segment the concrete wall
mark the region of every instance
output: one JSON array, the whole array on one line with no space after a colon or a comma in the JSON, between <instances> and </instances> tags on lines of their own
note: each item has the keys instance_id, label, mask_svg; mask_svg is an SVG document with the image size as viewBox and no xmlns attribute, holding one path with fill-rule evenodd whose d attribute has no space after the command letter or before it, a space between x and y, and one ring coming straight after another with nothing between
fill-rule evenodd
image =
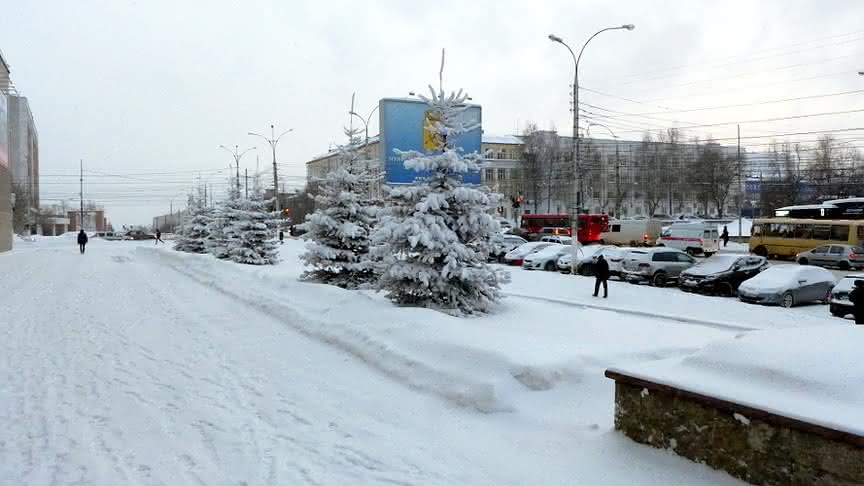
<instances>
[{"instance_id":1,"label":"concrete wall","mask_svg":"<svg viewBox=\"0 0 864 486\"><path fill-rule=\"evenodd\" d=\"M627 377L615 376L615 428L635 441L665 450L726 472L740 479L755 484L816 485L864 485L864 437L824 428L708 397L703 397L660 385L633 381Z\"/></svg>"}]
</instances>

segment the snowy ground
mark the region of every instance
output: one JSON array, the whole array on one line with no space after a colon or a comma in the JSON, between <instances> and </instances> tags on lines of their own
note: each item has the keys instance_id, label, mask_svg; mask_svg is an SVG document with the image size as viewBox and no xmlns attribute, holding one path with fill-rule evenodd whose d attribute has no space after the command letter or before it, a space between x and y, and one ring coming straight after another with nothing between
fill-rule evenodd
<instances>
[{"instance_id":1,"label":"snowy ground","mask_svg":"<svg viewBox=\"0 0 864 486\"><path fill-rule=\"evenodd\" d=\"M849 325L826 316L821 305L790 310L746 305L740 302L613 282L608 300L591 298L591 279L515 269L507 300L495 315L462 320L431 311L395 307L378 295L298 282L300 242L289 240L282 249L283 263L275 267L249 267L154 248L151 242L93 242L83 257L69 238L47 238L18 244L13 252L0 255L0 297L4 322L0 334L0 483L7 484L566 484L737 484L731 477L665 452L634 444L613 430L613 384L602 376L606 366L639 367L639 363L684 356L752 329Z\"/></svg>"}]
</instances>

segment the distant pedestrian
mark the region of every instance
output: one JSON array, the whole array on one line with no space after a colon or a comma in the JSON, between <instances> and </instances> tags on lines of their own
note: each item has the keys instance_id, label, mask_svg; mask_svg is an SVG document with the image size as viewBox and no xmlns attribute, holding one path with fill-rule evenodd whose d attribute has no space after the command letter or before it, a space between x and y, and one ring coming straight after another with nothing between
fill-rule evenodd
<instances>
[{"instance_id":1,"label":"distant pedestrian","mask_svg":"<svg viewBox=\"0 0 864 486\"><path fill-rule=\"evenodd\" d=\"M296 236L296 232L295 227L296 226L293 225L289 226L289 235L293 237Z\"/></svg>"},{"instance_id":2,"label":"distant pedestrian","mask_svg":"<svg viewBox=\"0 0 864 486\"><path fill-rule=\"evenodd\" d=\"M86 233L82 228L78 234L77 239L81 255L85 253L85 248L88 241L88 237Z\"/></svg>"},{"instance_id":3,"label":"distant pedestrian","mask_svg":"<svg viewBox=\"0 0 864 486\"><path fill-rule=\"evenodd\" d=\"M853 305L853 312L856 324L864 325L864 280L855 280L855 285L850 293L849 298Z\"/></svg>"},{"instance_id":4,"label":"distant pedestrian","mask_svg":"<svg viewBox=\"0 0 864 486\"><path fill-rule=\"evenodd\" d=\"M602 283L604 293L603 298L608 298L608 287L607 283L610 271L608 263L602 255L599 255L594 263L595 283L593 296L597 297L599 293L599 289Z\"/></svg>"},{"instance_id":5,"label":"distant pedestrian","mask_svg":"<svg viewBox=\"0 0 864 486\"><path fill-rule=\"evenodd\" d=\"M279 238L280 244L284 244L284 231L280 229L279 234Z\"/></svg>"},{"instance_id":6,"label":"distant pedestrian","mask_svg":"<svg viewBox=\"0 0 864 486\"><path fill-rule=\"evenodd\" d=\"M722 241L723 239L724 247L728 246L727 245L729 240L729 235L728 231L727 226L724 226L721 236Z\"/></svg>"},{"instance_id":7,"label":"distant pedestrian","mask_svg":"<svg viewBox=\"0 0 864 486\"><path fill-rule=\"evenodd\" d=\"M158 245L159 243L163 243L164 245L164 241L161 238L161 232L158 228L156 231L156 235L155 244Z\"/></svg>"}]
</instances>

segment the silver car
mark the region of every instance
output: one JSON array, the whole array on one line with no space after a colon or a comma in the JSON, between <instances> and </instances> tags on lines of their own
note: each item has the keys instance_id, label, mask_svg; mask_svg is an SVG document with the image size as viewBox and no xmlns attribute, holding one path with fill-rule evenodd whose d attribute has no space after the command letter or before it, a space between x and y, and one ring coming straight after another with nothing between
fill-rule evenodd
<instances>
[{"instance_id":1,"label":"silver car","mask_svg":"<svg viewBox=\"0 0 864 486\"><path fill-rule=\"evenodd\" d=\"M795 260L802 265L811 265L827 267L836 267L845 270L852 268L864 268L864 247L848 245L824 245L798 254Z\"/></svg>"},{"instance_id":2,"label":"silver car","mask_svg":"<svg viewBox=\"0 0 864 486\"><path fill-rule=\"evenodd\" d=\"M628 252L623 265L622 275L624 279L632 283L637 283L645 281L652 285L660 287L666 286L668 282L676 280L683 271L693 266L696 262L692 257L683 251L667 248L653 248L649 249L636 249Z\"/></svg>"}]
</instances>

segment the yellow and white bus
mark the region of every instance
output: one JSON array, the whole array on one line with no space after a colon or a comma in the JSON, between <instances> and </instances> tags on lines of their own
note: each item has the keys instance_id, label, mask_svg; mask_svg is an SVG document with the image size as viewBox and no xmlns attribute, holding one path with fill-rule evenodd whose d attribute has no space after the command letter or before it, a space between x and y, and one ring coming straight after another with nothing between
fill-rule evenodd
<instances>
[{"instance_id":1,"label":"yellow and white bus","mask_svg":"<svg viewBox=\"0 0 864 486\"><path fill-rule=\"evenodd\" d=\"M797 218L768 218L754 220L749 244L750 252L761 256L786 257L794 258L798 253L826 244L845 244L859 246L864 239L864 220L801 219Z\"/></svg>"}]
</instances>

